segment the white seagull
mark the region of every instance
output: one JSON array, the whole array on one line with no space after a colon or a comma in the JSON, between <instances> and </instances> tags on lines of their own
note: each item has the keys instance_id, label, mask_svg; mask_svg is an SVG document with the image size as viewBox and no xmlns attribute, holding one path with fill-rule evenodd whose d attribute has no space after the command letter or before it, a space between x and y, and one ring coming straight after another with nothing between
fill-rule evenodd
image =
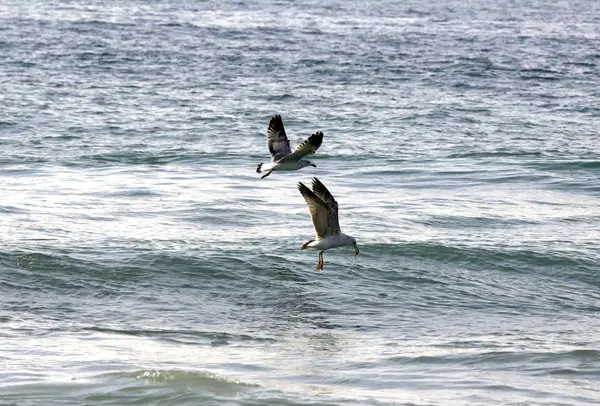
<instances>
[{"instance_id":1,"label":"white seagull","mask_svg":"<svg viewBox=\"0 0 600 406\"><path fill-rule=\"evenodd\" d=\"M341 232L338 219L338 205L334 198L324 185L315 177L312 182L312 191L300 181L297 187L307 203L315 230L316 234L315 240L308 241L301 247L301 251L308 248L319 250L319 261L316 270L323 270L323 254L325 250L352 244L355 252L354 256L358 255L359 251L356 240L352 237Z\"/></svg>"},{"instance_id":2,"label":"white seagull","mask_svg":"<svg viewBox=\"0 0 600 406\"><path fill-rule=\"evenodd\" d=\"M271 118L267 133L268 148L271 155L272 162L267 164L260 163L257 168L256 173L265 173L261 179L271 174L272 171L291 171L300 169L307 166L317 167L309 161L301 158L311 154L314 154L321 144L323 139L323 132L318 132L311 135L307 140L302 143L292 152L290 148L290 143L285 132L282 120L280 115L276 115Z\"/></svg>"}]
</instances>

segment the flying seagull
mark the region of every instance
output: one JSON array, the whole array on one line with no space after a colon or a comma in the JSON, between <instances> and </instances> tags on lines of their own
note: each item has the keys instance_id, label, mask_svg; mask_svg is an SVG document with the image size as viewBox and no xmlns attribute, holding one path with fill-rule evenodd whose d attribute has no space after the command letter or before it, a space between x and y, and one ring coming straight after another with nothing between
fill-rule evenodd
<instances>
[{"instance_id":1,"label":"flying seagull","mask_svg":"<svg viewBox=\"0 0 600 406\"><path fill-rule=\"evenodd\" d=\"M260 163L257 168L256 173L265 173L261 179L271 174L272 171L291 171L300 169L307 166L317 167L308 160L303 159L306 155L314 154L321 144L323 139L323 132L318 132L311 135L307 140L302 143L292 152L290 148L290 143L285 132L282 120L280 115L276 115L271 118L267 133L268 146L272 162L267 164Z\"/></svg>"},{"instance_id":2,"label":"flying seagull","mask_svg":"<svg viewBox=\"0 0 600 406\"><path fill-rule=\"evenodd\" d=\"M315 230L316 234L315 240L307 241L301 248L301 250L311 248L319 250L319 261L316 270L323 270L323 254L325 250L352 244L355 252L354 256L358 255L359 251L356 240L352 237L341 232L338 219L338 205L334 198L324 185L315 177L312 182L312 191L300 181L297 187L307 203Z\"/></svg>"}]
</instances>

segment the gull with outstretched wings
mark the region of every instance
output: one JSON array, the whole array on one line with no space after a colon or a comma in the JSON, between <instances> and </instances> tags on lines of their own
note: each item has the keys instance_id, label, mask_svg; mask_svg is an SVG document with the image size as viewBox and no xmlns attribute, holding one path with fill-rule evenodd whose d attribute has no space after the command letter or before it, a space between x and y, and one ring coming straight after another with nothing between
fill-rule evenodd
<instances>
[{"instance_id":1,"label":"gull with outstretched wings","mask_svg":"<svg viewBox=\"0 0 600 406\"><path fill-rule=\"evenodd\" d=\"M313 248L319 250L319 260L316 270L323 270L323 254L325 250L348 245L353 245L356 256L359 252L355 238L341 232L338 219L338 204L325 186L315 177L312 182L312 190L299 181L298 188L307 203L316 234L315 240L310 240L303 245L301 249Z\"/></svg>"},{"instance_id":2,"label":"gull with outstretched wings","mask_svg":"<svg viewBox=\"0 0 600 406\"><path fill-rule=\"evenodd\" d=\"M300 169L307 166L317 167L309 161L303 158L308 155L315 153L322 143L324 133L320 132L313 134L292 152L290 146L290 142L286 134L280 114L276 115L271 118L267 133L268 148L271 155L271 162L267 164L260 163L255 172L264 174L261 179L269 175L274 171L291 171Z\"/></svg>"}]
</instances>

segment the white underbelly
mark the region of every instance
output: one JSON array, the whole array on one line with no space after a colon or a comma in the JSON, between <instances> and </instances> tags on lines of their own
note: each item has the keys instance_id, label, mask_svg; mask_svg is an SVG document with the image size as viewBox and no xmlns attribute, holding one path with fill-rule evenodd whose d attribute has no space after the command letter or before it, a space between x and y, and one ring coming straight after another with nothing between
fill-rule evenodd
<instances>
[{"instance_id":1,"label":"white underbelly","mask_svg":"<svg viewBox=\"0 0 600 406\"><path fill-rule=\"evenodd\" d=\"M290 163L274 163L273 162L272 167L274 171L291 171L299 169L298 164L297 162L292 162Z\"/></svg>"},{"instance_id":2,"label":"white underbelly","mask_svg":"<svg viewBox=\"0 0 600 406\"><path fill-rule=\"evenodd\" d=\"M319 250L325 250L338 247L345 245L338 236L330 236L332 237L327 237L321 240L314 241L308 245L310 247Z\"/></svg>"}]
</instances>

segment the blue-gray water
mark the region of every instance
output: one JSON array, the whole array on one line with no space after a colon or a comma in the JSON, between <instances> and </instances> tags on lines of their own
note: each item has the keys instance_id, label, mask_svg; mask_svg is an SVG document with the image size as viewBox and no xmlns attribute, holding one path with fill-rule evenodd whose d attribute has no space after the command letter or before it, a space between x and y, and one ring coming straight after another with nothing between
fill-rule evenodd
<instances>
[{"instance_id":1,"label":"blue-gray water","mask_svg":"<svg viewBox=\"0 0 600 406\"><path fill-rule=\"evenodd\" d=\"M0 405L596 405L600 397L600 2L589 0L562 2L525 1L439 2L284 1L261 0L257 2L25 1L7 0L0 7ZM308 211L295 183L319 176L339 201L342 230L356 237L362 252L354 259L351 247L326 252L324 272L316 272L317 252L297 250L313 233ZM258 179L256 164L269 160L264 136L271 115L281 113L293 146L319 129L325 133L324 143L313 160L319 167Z\"/></svg>"}]
</instances>

